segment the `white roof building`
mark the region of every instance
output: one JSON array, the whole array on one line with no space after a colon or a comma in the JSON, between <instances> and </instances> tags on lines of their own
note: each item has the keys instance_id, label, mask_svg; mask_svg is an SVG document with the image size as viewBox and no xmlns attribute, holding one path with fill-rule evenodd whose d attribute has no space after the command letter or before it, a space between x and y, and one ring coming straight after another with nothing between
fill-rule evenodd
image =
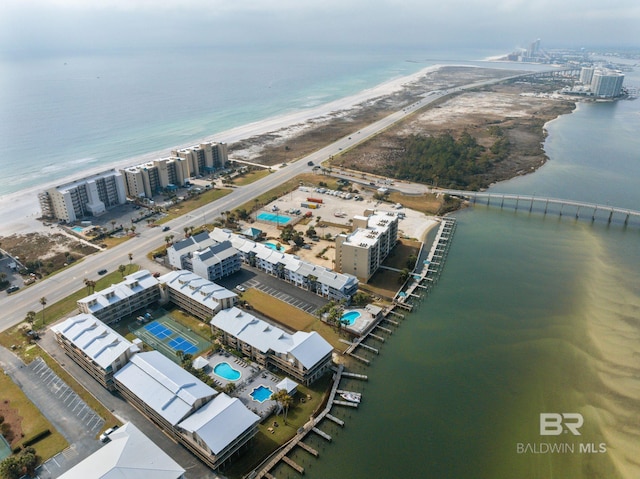
<instances>
[{"instance_id":1,"label":"white roof building","mask_svg":"<svg viewBox=\"0 0 640 479\"><path fill-rule=\"evenodd\" d=\"M96 478L103 479L180 479L184 477L185 470L130 422L112 432L109 436L110 441L100 449L60 476L59 479Z\"/></svg>"},{"instance_id":2,"label":"white roof building","mask_svg":"<svg viewBox=\"0 0 640 479\"><path fill-rule=\"evenodd\" d=\"M223 339L229 346L234 347L262 365L270 364L280 369L297 380L309 384L322 375L331 364L333 347L316 332L296 332L292 334L235 307L219 312L211 321L211 325L214 332L219 331L223 333Z\"/></svg>"},{"instance_id":3,"label":"white roof building","mask_svg":"<svg viewBox=\"0 0 640 479\"><path fill-rule=\"evenodd\" d=\"M349 299L358 290L358 280L354 275L339 273L325 267L302 260L297 256L273 250L264 244L255 242L240 235L236 235L228 230L216 228L209 235L217 241L230 241L233 247L241 253L242 261L297 286L333 300Z\"/></svg>"},{"instance_id":4,"label":"white roof building","mask_svg":"<svg viewBox=\"0 0 640 479\"><path fill-rule=\"evenodd\" d=\"M194 412L204 404L218 394L215 390L157 351L151 351L137 354L131 358L130 362L114 375L119 390L135 404L161 422L172 427Z\"/></svg>"},{"instance_id":5,"label":"white roof building","mask_svg":"<svg viewBox=\"0 0 640 479\"><path fill-rule=\"evenodd\" d=\"M113 374L124 366L135 353L139 352L139 348L99 320L93 315L82 313L51 327L57 341L66 352L80 365L99 381L106 388L113 389Z\"/></svg>"},{"instance_id":6,"label":"white roof building","mask_svg":"<svg viewBox=\"0 0 640 479\"><path fill-rule=\"evenodd\" d=\"M215 456L216 463L220 464L229 458L237 449L237 444L245 442L256 434L260 417L245 407L239 399L230 397L225 394L221 393L179 424L178 428L186 433L186 436L196 444L204 445L207 449L209 455Z\"/></svg>"},{"instance_id":7,"label":"white roof building","mask_svg":"<svg viewBox=\"0 0 640 479\"><path fill-rule=\"evenodd\" d=\"M158 278L160 284L166 285L167 293L170 301L194 315L203 320L208 321L220 310L229 308L237 304L238 300L237 294L192 272L184 270L170 272Z\"/></svg>"},{"instance_id":8,"label":"white roof building","mask_svg":"<svg viewBox=\"0 0 640 479\"><path fill-rule=\"evenodd\" d=\"M146 307L160 299L159 282L148 270L140 270L125 277L123 281L99 291L77 301L78 309L84 313L92 314L102 321L108 323L118 320L127 315Z\"/></svg>"}]
</instances>

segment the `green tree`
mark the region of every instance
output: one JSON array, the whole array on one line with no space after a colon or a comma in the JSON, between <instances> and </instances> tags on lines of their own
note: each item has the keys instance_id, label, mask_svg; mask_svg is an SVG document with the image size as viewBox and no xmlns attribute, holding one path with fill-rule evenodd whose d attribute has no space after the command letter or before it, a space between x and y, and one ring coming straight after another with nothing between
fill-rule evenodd
<instances>
[{"instance_id":1,"label":"green tree","mask_svg":"<svg viewBox=\"0 0 640 479\"><path fill-rule=\"evenodd\" d=\"M124 275L126 270L126 266L124 265L119 265L118 268L118 270L121 274L122 278L124 278Z\"/></svg>"}]
</instances>

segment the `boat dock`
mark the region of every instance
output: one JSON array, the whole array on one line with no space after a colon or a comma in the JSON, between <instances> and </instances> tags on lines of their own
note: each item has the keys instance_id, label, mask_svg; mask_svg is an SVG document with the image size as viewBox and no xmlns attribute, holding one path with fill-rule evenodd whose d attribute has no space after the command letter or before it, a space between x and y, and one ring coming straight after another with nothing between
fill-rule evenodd
<instances>
[{"instance_id":1,"label":"boat dock","mask_svg":"<svg viewBox=\"0 0 640 479\"><path fill-rule=\"evenodd\" d=\"M418 256L418 260L415 268L401 288L398 291L393 299L393 306L407 310L411 312L416 305L429 291L437 281L447 256L456 227L456 219L451 217L444 217L440 219L440 225L429 252L425 253L423 245Z\"/></svg>"},{"instance_id":2,"label":"boat dock","mask_svg":"<svg viewBox=\"0 0 640 479\"><path fill-rule=\"evenodd\" d=\"M334 405L348 406L358 408L358 403L347 401L336 400L336 395L347 393L355 394L360 398L360 393L339 389L340 382L343 377L367 380L367 376L359 374L344 371L344 365L339 365L335 370L332 387L329 394L325 408L315 417L311 418L304 426L299 429L295 436L278 451L264 462L255 470L246 477L253 479L269 478L274 477L271 472L280 462L285 463L300 474L304 474L304 468L291 459L288 455L294 448L299 447L315 457L319 457L319 452L308 444L302 441L311 431L331 443L333 437L320 429L319 425L325 418L344 428L344 421L329 413Z\"/></svg>"}]
</instances>

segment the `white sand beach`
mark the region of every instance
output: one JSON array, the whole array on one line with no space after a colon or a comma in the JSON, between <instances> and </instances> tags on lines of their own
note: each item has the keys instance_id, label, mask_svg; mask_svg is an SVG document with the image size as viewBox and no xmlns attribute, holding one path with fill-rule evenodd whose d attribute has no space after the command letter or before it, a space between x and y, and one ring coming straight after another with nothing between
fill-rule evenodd
<instances>
[{"instance_id":1,"label":"white sand beach","mask_svg":"<svg viewBox=\"0 0 640 479\"><path fill-rule=\"evenodd\" d=\"M231 129L201 140L201 142L210 141L225 142L229 144L255 136L277 131L281 137L287 134L286 130L290 129L292 135L299 127L295 126L313 119L348 110L366 101L391 94L402 89L406 85L416 81L425 74L438 70L442 66L437 65L427 67L411 75L395 78L371 88L350 96L310 109L266 119ZM82 173L76 173L64 179L27 189L0 197L0 211L2 211L2 222L0 222L0 236L8 236L14 234L22 234L38 231L48 231L47 227L37 220L41 213L37 194L46 189L77 179L112 168L122 168L169 155L171 150L160 150L119 162L87 170ZM176 145L173 150L193 145L200 142L191 142L185 145Z\"/></svg>"}]
</instances>

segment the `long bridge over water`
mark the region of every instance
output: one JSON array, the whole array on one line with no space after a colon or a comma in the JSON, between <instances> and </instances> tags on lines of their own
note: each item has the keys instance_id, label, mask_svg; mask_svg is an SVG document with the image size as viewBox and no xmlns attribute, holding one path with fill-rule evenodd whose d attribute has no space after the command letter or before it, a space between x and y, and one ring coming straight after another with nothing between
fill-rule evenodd
<instances>
[{"instance_id":1,"label":"long bridge over water","mask_svg":"<svg viewBox=\"0 0 640 479\"><path fill-rule=\"evenodd\" d=\"M562 217L572 217L594 221L618 224L640 226L640 211L619 207L594 203L554 198L515 194L478 192L447 189L434 189L433 192L447 194L468 199L474 204L482 203L488 206L521 210L527 210L531 212L539 212L545 215L550 214L556 214Z\"/></svg>"}]
</instances>

